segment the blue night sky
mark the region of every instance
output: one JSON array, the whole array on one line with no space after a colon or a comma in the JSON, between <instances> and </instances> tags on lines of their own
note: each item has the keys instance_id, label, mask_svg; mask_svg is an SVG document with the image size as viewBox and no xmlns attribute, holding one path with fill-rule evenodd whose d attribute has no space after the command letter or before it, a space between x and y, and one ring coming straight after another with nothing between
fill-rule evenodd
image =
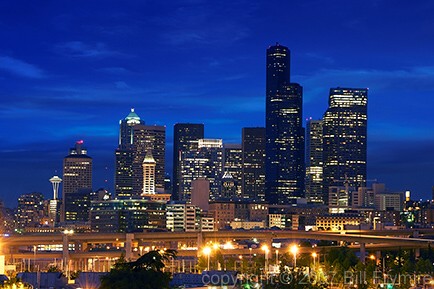
<instances>
[{"instance_id":1,"label":"blue night sky","mask_svg":"<svg viewBox=\"0 0 434 289\"><path fill-rule=\"evenodd\" d=\"M113 188L114 150L117 146L118 122L127 115L131 106L149 124L167 125L167 172L171 167L173 124L179 122L205 123L205 137L222 139L228 143L240 143L241 127L265 125L265 50L277 41L291 49L291 80L304 86L304 116L320 119L327 107L328 93L330 87L369 87L368 138L368 177L385 183L390 190L410 190L416 198L430 198L434 172L434 32L434 1L372 0L357 1L309 0L298 1L280 0L253 1L249 0L213 1L200 0L154 1L67 1L0 1L0 112L1 132L0 155L0 197L9 207L16 206L17 195L37 191L51 197L51 186L48 180L53 174L62 175L62 161L76 140L83 139L90 155L94 160L94 189L102 187Z\"/></svg>"}]
</instances>

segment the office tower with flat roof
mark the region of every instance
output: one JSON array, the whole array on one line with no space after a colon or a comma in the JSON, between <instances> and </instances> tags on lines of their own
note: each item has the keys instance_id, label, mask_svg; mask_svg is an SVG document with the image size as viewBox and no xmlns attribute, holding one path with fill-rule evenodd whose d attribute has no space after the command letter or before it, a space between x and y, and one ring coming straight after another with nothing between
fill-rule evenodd
<instances>
[{"instance_id":1,"label":"office tower with flat roof","mask_svg":"<svg viewBox=\"0 0 434 289\"><path fill-rule=\"evenodd\" d=\"M180 188L181 200L186 201L191 201L191 187L193 181L199 178L204 178L210 181L210 200L221 198L221 179L223 175L222 168L222 153L223 145L221 139L199 139L197 142L197 149L193 149L185 153L183 153L181 163L181 171Z\"/></svg>"},{"instance_id":2,"label":"office tower with flat roof","mask_svg":"<svg viewBox=\"0 0 434 289\"><path fill-rule=\"evenodd\" d=\"M41 193L33 192L34 193L25 194L21 195L18 199L18 204L16 214L16 221L18 229L24 229L28 227L38 227L42 225L41 221L44 216L44 198Z\"/></svg>"},{"instance_id":3,"label":"office tower with flat roof","mask_svg":"<svg viewBox=\"0 0 434 289\"><path fill-rule=\"evenodd\" d=\"M142 232L147 229L162 229L166 228L166 203L151 201L144 199L131 199L117 200L104 199L102 200L96 200L91 202L90 220L92 232L109 233L123 233Z\"/></svg>"},{"instance_id":4,"label":"office tower with flat roof","mask_svg":"<svg viewBox=\"0 0 434 289\"><path fill-rule=\"evenodd\" d=\"M65 194L74 193L81 189L92 189L92 158L87 155L87 150L83 146L84 141L80 140L75 143L75 147L70 149L69 154L64 158L63 163L63 198Z\"/></svg>"},{"instance_id":5,"label":"office tower with flat roof","mask_svg":"<svg viewBox=\"0 0 434 289\"><path fill-rule=\"evenodd\" d=\"M125 199L131 198L134 194L133 189L134 176L133 172L134 150L133 144L134 132L134 126L144 123L137 114L133 107L129 114L123 119L119 121L119 134L118 147L115 151L115 194L118 198Z\"/></svg>"},{"instance_id":6,"label":"office tower with flat roof","mask_svg":"<svg viewBox=\"0 0 434 289\"><path fill-rule=\"evenodd\" d=\"M302 124L302 88L299 84L290 82L290 52L288 48L277 43L275 46L271 46L267 49L266 70L266 172L265 189L266 199L269 203L276 204L283 204L294 203L299 198L304 197L304 181L305 177L304 168L304 130Z\"/></svg>"},{"instance_id":7,"label":"office tower with flat roof","mask_svg":"<svg viewBox=\"0 0 434 289\"><path fill-rule=\"evenodd\" d=\"M88 214L89 206L87 206L89 199L85 196L92 191L92 158L87 155L87 151L83 146L83 141L81 140L76 142L75 147L70 149L69 155L64 158L63 165L63 187L62 214L61 221L88 221Z\"/></svg>"},{"instance_id":8,"label":"office tower with flat roof","mask_svg":"<svg viewBox=\"0 0 434 289\"><path fill-rule=\"evenodd\" d=\"M305 192L307 201L313 203L324 203L323 196L323 188L322 190L323 182L323 124L322 120L316 120L308 119L306 127L306 171Z\"/></svg>"},{"instance_id":9,"label":"office tower with flat roof","mask_svg":"<svg viewBox=\"0 0 434 289\"><path fill-rule=\"evenodd\" d=\"M242 161L243 157L242 150L242 144L223 144L223 171L226 176L230 175L233 179L234 183L233 182L234 187L233 187L234 193L232 197L236 197L238 198L242 196L242 165L243 165ZM226 184L222 181L222 185ZM229 189L227 188L221 188L224 189Z\"/></svg>"},{"instance_id":10,"label":"office tower with flat roof","mask_svg":"<svg viewBox=\"0 0 434 289\"><path fill-rule=\"evenodd\" d=\"M181 166L182 154L188 152L193 149L197 149L197 141L204 138L204 124L180 123L174 124L174 133L173 156L173 164L172 185L173 189L172 198L174 200L180 200L180 188L181 170Z\"/></svg>"},{"instance_id":11,"label":"office tower with flat roof","mask_svg":"<svg viewBox=\"0 0 434 289\"><path fill-rule=\"evenodd\" d=\"M242 192L243 198L246 198L259 201L265 201L265 140L266 142L265 133L265 128L261 127L242 128L242 151L243 155L242 176Z\"/></svg>"},{"instance_id":12,"label":"office tower with flat roof","mask_svg":"<svg viewBox=\"0 0 434 289\"><path fill-rule=\"evenodd\" d=\"M323 117L323 172L324 184L323 182L324 201L328 200L329 187L336 186L346 186L355 191L358 187L365 187L367 176L367 100L368 90L364 88L363 89L351 88L330 88L329 106Z\"/></svg>"}]
</instances>

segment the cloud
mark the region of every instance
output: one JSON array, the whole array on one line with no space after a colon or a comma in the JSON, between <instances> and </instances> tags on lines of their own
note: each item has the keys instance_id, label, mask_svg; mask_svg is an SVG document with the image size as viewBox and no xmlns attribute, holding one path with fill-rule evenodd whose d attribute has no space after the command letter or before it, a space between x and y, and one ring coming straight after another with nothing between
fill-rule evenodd
<instances>
[{"instance_id":1,"label":"cloud","mask_svg":"<svg viewBox=\"0 0 434 289\"><path fill-rule=\"evenodd\" d=\"M334 64L335 62L335 60L331 57L322 55L318 53L313 52L309 52L304 54L305 57L311 59L315 61L319 61L324 63L327 64Z\"/></svg>"},{"instance_id":2,"label":"cloud","mask_svg":"<svg viewBox=\"0 0 434 289\"><path fill-rule=\"evenodd\" d=\"M115 83L115 87L118 89L130 89L130 87L126 82L122 81L116 81Z\"/></svg>"},{"instance_id":3,"label":"cloud","mask_svg":"<svg viewBox=\"0 0 434 289\"><path fill-rule=\"evenodd\" d=\"M211 5L205 1L198 1L201 3L193 3L190 1L179 2L176 8L171 7L164 17L150 17L151 24L158 26L162 32L159 36L165 44L177 46L201 44L212 45L219 44L224 45L228 45L250 36L253 33L246 23L252 19L252 12L258 8L252 3L243 0L241 1L233 1L220 5ZM243 13L238 13L241 9Z\"/></svg>"},{"instance_id":4,"label":"cloud","mask_svg":"<svg viewBox=\"0 0 434 289\"><path fill-rule=\"evenodd\" d=\"M300 75L293 77L299 80L308 93L306 93L306 102L316 101L316 99L325 97L323 94L319 95L318 92L325 91L332 87L367 87L375 91L410 91L414 92L419 91L430 91L434 90L434 66L418 66L405 69L389 70L363 69L322 69L317 71L313 74L308 76L304 75Z\"/></svg>"},{"instance_id":5,"label":"cloud","mask_svg":"<svg viewBox=\"0 0 434 289\"><path fill-rule=\"evenodd\" d=\"M93 44L87 44L83 42L79 41L72 41L59 44L54 49L59 53L66 56L78 57L83 58L102 58L110 56L121 55L121 53L108 49L105 44L100 42Z\"/></svg>"},{"instance_id":6,"label":"cloud","mask_svg":"<svg viewBox=\"0 0 434 289\"><path fill-rule=\"evenodd\" d=\"M106 73L118 75L123 74L127 74L132 72L127 69L122 67L104 67L106 68L101 68L96 70L99 71Z\"/></svg>"},{"instance_id":7,"label":"cloud","mask_svg":"<svg viewBox=\"0 0 434 289\"><path fill-rule=\"evenodd\" d=\"M0 56L0 70L2 70L20 77L39 79L45 77L45 73L39 68L31 64L25 62L21 60L6 56Z\"/></svg>"}]
</instances>

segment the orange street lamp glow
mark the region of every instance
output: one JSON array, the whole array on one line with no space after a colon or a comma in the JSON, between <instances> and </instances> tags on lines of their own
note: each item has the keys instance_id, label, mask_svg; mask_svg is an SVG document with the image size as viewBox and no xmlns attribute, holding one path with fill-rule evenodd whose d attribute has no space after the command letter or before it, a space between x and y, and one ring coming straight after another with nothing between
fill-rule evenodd
<instances>
[{"instance_id":1,"label":"orange street lamp glow","mask_svg":"<svg viewBox=\"0 0 434 289\"><path fill-rule=\"evenodd\" d=\"M291 246L290 251L293 255L294 259L294 270L296 267L296 257L299 249L297 245L295 244Z\"/></svg>"},{"instance_id":2,"label":"orange street lamp glow","mask_svg":"<svg viewBox=\"0 0 434 289\"><path fill-rule=\"evenodd\" d=\"M204 247L203 252L207 257L207 271L209 271L210 265L210 260L211 248L207 246L208 247Z\"/></svg>"}]
</instances>

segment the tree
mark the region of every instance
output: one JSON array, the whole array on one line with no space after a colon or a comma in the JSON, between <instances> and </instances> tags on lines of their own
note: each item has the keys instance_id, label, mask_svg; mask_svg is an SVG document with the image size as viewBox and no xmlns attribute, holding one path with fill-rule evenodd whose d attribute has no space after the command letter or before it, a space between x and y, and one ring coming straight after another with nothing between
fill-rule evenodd
<instances>
[{"instance_id":1,"label":"tree","mask_svg":"<svg viewBox=\"0 0 434 289\"><path fill-rule=\"evenodd\" d=\"M124 255L119 259L109 273L101 278L101 284L100 289L164 289L169 288L169 284L171 277L170 273L162 271L165 267L164 262L176 257L176 250L153 250L139 257L136 261L128 262L126 261Z\"/></svg>"}]
</instances>

